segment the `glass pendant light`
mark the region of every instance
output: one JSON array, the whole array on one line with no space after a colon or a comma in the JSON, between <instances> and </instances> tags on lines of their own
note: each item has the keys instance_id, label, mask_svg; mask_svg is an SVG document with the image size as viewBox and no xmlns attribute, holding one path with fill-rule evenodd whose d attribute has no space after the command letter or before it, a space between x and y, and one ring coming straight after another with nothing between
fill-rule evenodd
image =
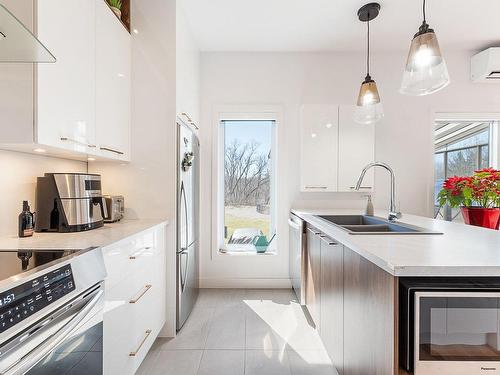
<instances>
[{"instance_id":1,"label":"glass pendant light","mask_svg":"<svg viewBox=\"0 0 500 375\"><path fill-rule=\"evenodd\" d=\"M357 123L364 124L373 124L380 120L384 115L382 106L376 83L371 77L369 72L370 70L370 21L378 16L380 9L380 5L377 3L371 3L363 6L358 12L358 17L360 21L367 23L367 74L361 85L359 92L356 109L354 115L354 119Z\"/></svg>"},{"instance_id":2,"label":"glass pendant light","mask_svg":"<svg viewBox=\"0 0 500 375\"><path fill-rule=\"evenodd\" d=\"M435 33L426 22L426 0L423 0L423 22L418 31L412 40L401 85L400 92L404 94L417 96L426 95L436 92L447 86L450 82L449 76L445 60L442 56L438 41Z\"/></svg>"}]
</instances>

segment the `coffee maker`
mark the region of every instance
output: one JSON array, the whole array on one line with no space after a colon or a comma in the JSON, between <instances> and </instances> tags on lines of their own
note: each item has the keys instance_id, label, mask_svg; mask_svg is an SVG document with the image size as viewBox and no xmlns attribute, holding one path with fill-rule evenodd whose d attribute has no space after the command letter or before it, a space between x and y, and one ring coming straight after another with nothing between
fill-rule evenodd
<instances>
[{"instance_id":1,"label":"coffee maker","mask_svg":"<svg viewBox=\"0 0 500 375\"><path fill-rule=\"evenodd\" d=\"M37 177L35 229L36 232L78 232L97 228L104 225L104 219L107 215L106 203L101 190L101 176L96 174L66 173L45 173L44 177Z\"/></svg>"}]
</instances>

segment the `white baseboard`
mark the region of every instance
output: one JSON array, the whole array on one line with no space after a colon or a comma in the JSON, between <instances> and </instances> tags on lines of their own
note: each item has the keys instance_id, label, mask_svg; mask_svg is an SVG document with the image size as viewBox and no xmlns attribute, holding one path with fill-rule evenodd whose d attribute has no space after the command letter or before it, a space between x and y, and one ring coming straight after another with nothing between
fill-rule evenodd
<instances>
[{"instance_id":1,"label":"white baseboard","mask_svg":"<svg viewBox=\"0 0 500 375\"><path fill-rule=\"evenodd\" d=\"M255 279L231 278L215 279L212 278L208 279L200 279L200 288L225 288L264 289L287 289L291 288L291 284L289 279Z\"/></svg>"}]
</instances>

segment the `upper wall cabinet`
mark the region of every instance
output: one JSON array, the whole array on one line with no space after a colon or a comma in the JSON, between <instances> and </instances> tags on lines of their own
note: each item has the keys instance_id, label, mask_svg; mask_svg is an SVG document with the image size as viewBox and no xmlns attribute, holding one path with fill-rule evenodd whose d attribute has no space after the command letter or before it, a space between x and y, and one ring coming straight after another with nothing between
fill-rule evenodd
<instances>
[{"instance_id":1,"label":"upper wall cabinet","mask_svg":"<svg viewBox=\"0 0 500 375\"><path fill-rule=\"evenodd\" d=\"M42 64L1 64L0 69L0 110L7 115L0 129L0 148L31 152L44 152L50 155L85 160L90 156L106 159L129 160L130 104L130 35L103 0L77 0L67 1L47 0L35 2L22 2L10 0L5 5L29 27L37 30L38 37L57 59L56 63ZM111 49L104 53L103 48ZM109 17L104 17L105 10Z\"/></svg>"},{"instance_id":2,"label":"upper wall cabinet","mask_svg":"<svg viewBox=\"0 0 500 375\"><path fill-rule=\"evenodd\" d=\"M55 0L45 0L38 2L37 10L37 20L38 36L55 55L57 59L57 63L47 64L37 64L36 100L37 124L34 139L36 143L75 151L86 152L96 144L95 133L95 20L95 5L93 1L77 0L62 2Z\"/></svg>"},{"instance_id":3,"label":"upper wall cabinet","mask_svg":"<svg viewBox=\"0 0 500 375\"><path fill-rule=\"evenodd\" d=\"M96 134L99 150L102 156L128 160L130 152L130 111L131 89L131 37L129 33L103 0L97 0L96 7Z\"/></svg>"},{"instance_id":4,"label":"upper wall cabinet","mask_svg":"<svg viewBox=\"0 0 500 375\"><path fill-rule=\"evenodd\" d=\"M348 192L353 191L361 171L365 165L374 161L374 150L375 138L373 125L360 125L353 121L354 106L322 105L304 105L301 110L301 192ZM361 191L371 191L373 187L373 171L369 171L364 179Z\"/></svg>"},{"instance_id":5,"label":"upper wall cabinet","mask_svg":"<svg viewBox=\"0 0 500 375\"><path fill-rule=\"evenodd\" d=\"M375 125L366 125L356 123L353 119L355 106L342 106L339 107L339 142L338 147L339 151L338 174L338 191L343 192L353 191L362 170L368 164L374 162L375 158ZM374 170L372 169L366 173L361 186L360 191L372 191L374 186Z\"/></svg>"},{"instance_id":6,"label":"upper wall cabinet","mask_svg":"<svg viewBox=\"0 0 500 375\"><path fill-rule=\"evenodd\" d=\"M338 106L334 105L304 105L301 110L301 191L308 192L332 192L337 191L338 181L337 171L338 157L338 138L339 134L338 113Z\"/></svg>"}]
</instances>

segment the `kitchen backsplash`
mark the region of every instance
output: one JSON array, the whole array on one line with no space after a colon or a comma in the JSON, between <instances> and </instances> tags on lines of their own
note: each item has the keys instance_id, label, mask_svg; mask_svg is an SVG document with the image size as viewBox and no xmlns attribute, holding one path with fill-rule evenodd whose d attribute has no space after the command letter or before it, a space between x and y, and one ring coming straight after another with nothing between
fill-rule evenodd
<instances>
[{"instance_id":1,"label":"kitchen backsplash","mask_svg":"<svg viewBox=\"0 0 500 375\"><path fill-rule=\"evenodd\" d=\"M35 203L35 197L36 177L41 176L46 172L81 172L85 173L87 170L87 163L37 155L0 150L0 206L1 210L0 221L0 235L17 235L18 223L17 225L18 216L22 209L22 200L29 200L32 211L36 210Z\"/></svg>"}]
</instances>

